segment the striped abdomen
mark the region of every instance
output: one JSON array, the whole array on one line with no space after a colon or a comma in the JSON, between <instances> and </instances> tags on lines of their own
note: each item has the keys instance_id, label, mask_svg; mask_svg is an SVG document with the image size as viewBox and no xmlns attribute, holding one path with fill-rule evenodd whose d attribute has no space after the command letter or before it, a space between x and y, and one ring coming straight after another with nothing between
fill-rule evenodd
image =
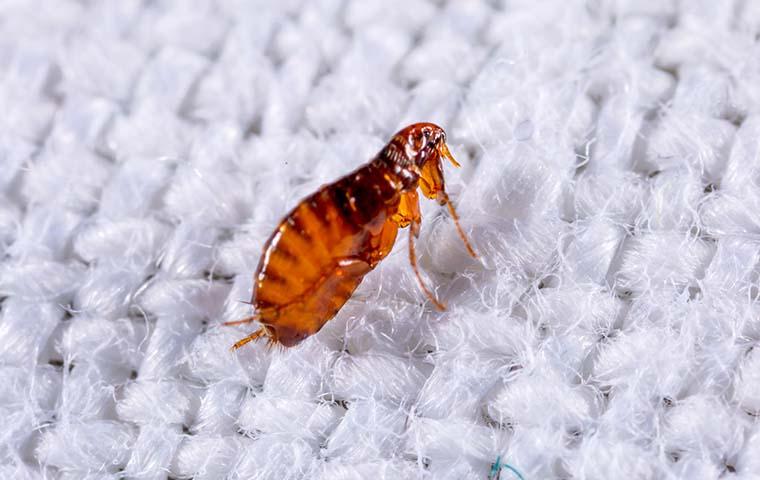
<instances>
[{"instance_id":1,"label":"striped abdomen","mask_svg":"<svg viewBox=\"0 0 760 480\"><path fill-rule=\"evenodd\" d=\"M279 342L286 346L318 331L345 303L364 277L390 250L396 235L397 226L388 220L398 206L398 194L392 181L379 165L371 163L336 182L326 186L304 200L285 217L266 244L255 278L253 302L262 323L274 329Z\"/></svg>"}]
</instances>

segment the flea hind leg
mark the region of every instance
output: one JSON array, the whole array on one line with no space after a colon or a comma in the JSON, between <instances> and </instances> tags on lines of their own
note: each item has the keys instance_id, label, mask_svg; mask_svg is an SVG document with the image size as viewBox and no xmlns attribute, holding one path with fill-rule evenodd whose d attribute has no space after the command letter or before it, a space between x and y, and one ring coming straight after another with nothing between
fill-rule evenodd
<instances>
[{"instance_id":1,"label":"flea hind leg","mask_svg":"<svg viewBox=\"0 0 760 480\"><path fill-rule=\"evenodd\" d=\"M446 310L446 306L436 298L424 283L417 265L413 236L410 231L409 240L409 259L419 285L425 294L440 312Z\"/></svg>"},{"instance_id":2,"label":"flea hind leg","mask_svg":"<svg viewBox=\"0 0 760 480\"><path fill-rule=\"evenodd\" d=\"M269 336L269 331L264 327L262 327L257 330L251 334L236 342L230 349L234 351L247 344L263 336Z\"/></svg>"},{"instance_id":3,"label":"flea hind leg","mask_svg":"<svg viewBox=\"0 0 760 480\"><path fill-rule=\"evenodd\" d=\"M409 255L409 260L419 285L424 294L428 297L438 310L442 311L446 309L445 305L435 298L435 297L425 284L418 267L414 243L414 239L418 238L421 224L421 215L419 203L419 199L416 189L403 195L400 202L398 212L394 215L394 219L400 227L410 225L410 231L408 239Z\"/></svg>"}]
</instances>

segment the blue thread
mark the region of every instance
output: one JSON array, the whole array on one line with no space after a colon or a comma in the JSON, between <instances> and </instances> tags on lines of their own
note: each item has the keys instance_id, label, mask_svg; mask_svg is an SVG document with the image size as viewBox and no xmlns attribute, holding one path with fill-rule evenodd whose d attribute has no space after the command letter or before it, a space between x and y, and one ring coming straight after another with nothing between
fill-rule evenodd
<instances>
[{"instance_id":1,"label":"blue thread","mask_svg":"<svg viewBox=\"0 0 760 480\"><path fill-rule=\"evenodd\" d=\"M524 480L524 478L518 470L510 465L505 463L503 465L501 462L501 457L497 456L496 462L492 466L491 471L489 475L489 480L499 479L501 469L508 469L516 475L519 480Z\"/></svg>"}]
</instances>

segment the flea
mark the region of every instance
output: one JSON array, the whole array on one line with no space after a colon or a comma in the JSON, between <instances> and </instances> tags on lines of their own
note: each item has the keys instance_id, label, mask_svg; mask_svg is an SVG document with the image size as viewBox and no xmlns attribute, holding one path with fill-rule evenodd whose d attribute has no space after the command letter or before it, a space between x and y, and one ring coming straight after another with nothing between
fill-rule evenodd
<instances>
[{"instance_id":1,"label":"flea","mask_svg":"<svg viewBox=\"0 0 760 480\"><path fill-rule=\"evenodd\" d=\"M254 276L254 287L251 305L255 308L252 316L225 325L236 325L259 321L261 328L232 345L234 350L263 336L271 343L291 347L319 331L343 306L367 274L391 252L400 228L410 227L408 247L409 259L422 291L440 311L446 308L423 283L417 265L414 240L419 235L421 222L418 188L424 196L446 206L470 256L477 258L476 253L459 225L458 216L445 190L442 159L446 159L458 167L446 144L446 134L442 128L432 123L417 123L400 130L370 162L332 183L324 186L303 200L283 218L266 243Z\"/></svg>"}]
</instances>

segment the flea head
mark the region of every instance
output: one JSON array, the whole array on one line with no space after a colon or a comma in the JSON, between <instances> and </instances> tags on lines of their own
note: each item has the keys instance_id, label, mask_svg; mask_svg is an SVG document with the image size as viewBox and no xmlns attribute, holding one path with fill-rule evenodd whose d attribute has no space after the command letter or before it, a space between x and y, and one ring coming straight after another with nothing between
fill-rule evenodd
<instances>
[{"instance_id":1,"label":"flea head","mask_svg":"<svg viewBox=\"0 0 760 480\"><path fill-rule=\"evenodd\" d=\"M391 143L394 143L401 148L404 157L412 164L418 168L422 168L426 164L431 161L440 161L440 157L445 157L458 166L451 155L446 144L446 132L440 127L432 123L423 122L414 124L407 127L398 132Z\"/></svg>"},{"instance_id":2,"label":"flea head","mask_svg":"<svg viewBox=\"0 0 760 480\"><path fill-rule=\"evenodd\" d=\"M397 133L387 147L386 157L391 159L402 174L406 173L410 180L406 184L415 188L419 186L426 197L436 199L443 205L446 201L442 163L443 157L451 162L454 166L459 167L449 150L446 143L446 133L442 128L432 123L416 123L405 128Z\"/></svg>"}]
</instances>

